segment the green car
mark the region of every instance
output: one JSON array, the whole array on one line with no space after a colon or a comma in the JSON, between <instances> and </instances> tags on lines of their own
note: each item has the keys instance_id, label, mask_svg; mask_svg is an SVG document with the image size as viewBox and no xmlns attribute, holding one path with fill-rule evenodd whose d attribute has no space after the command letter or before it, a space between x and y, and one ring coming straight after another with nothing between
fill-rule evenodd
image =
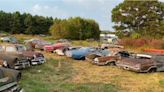
<instances>
[{"instance_id":1,"label":"green car","mask_svg":"<svg viewBox=\"0 0 164 92\"><path fill-rule=\"evenodd\" d=\"M18 84L18 83L21 78L21 73L19 71L11 69L0 67L0 92L23 92L23 90Z\"/></svg>"}]
</instances>

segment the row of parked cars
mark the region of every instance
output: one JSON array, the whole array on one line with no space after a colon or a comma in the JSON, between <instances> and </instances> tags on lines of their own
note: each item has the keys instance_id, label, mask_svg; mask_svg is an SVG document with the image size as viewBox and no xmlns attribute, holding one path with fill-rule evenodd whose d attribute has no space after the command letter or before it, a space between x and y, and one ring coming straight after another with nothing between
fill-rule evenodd
<instances>
[{"instance_id":1,"label":"row of parked cars","mask_svg":"<svg viewBox=\"0 0 164 92\"><path fill-rule=\"evenodd\" d=\"M21 44L18 44L18 42L16 38L8 37L4 37L0 39L2 40L0 41L4 42L8 42L6 43L1 43L0 46L0 92L24 92L24 90L18 84L21 78L21 71L19 70L23 69L28 68L32 66L42 64L46 62L46 60L43 54L40 52L33 51L28 49L25 45Z\"/></svg>"},{"instance_id":2,"label":"row of parked cars","mask_svg":"<svg viewBox=\"0 0 164 92\"><path fill-rule=\"evenodd\" d=\"M149 72L164 71L164 53L137 53L127 51L123 49L123 46L106 44L102 44L102 46L100 47L89 47L75 46L71 46L71 43L70 45L69 41L62 39L63 40L59 40L57 43L51 44L46 44L49 42L43 42L45 41L38 40L38 44L35 40L32 41L36 42L35 45L35 48L42 47L41 49L48 52L53 52L59 55L66 55L64 56L70 57L77 60L85 60L97 65L114 65L120 68L127 70L138 72ZM41 44L39 43L46 43L45 45ZM31 42L32 43L34 44L35 43ZM157 49L156 51L158 51ZM161 52L161 50L159 51Z\"/></svg>"},{"instance_id":3,"label":"row of parked cars","mask_svg":"<svg viewBox=\"0 0 164 92\"><path fill-rule=\"evenodd\" d=\"M23 92L23 90L18 84L21 78L21 72L17 70L31 67L33 65L37 65L42 64L46 62L46 60L44 56L41 52L36 52L35 49L37 49L48 52L55 53L59 55L64 56L75 59L76 60L85 61L83 60L88 61L92 64L100 66L111 65L116 66L123 69L138 72L149 72L164 71L164 53L162 54L154 54L146 53L148 54L130 52L123 49L123 46L114 45L104 44L103 43L101 47L91 47L73 46L71 45L71 41L65 39L61 39L54 43L53 44L49 42L43 40L37 39L32 39L28 40L25 40L24 43L26 45L18 44L18 42L14 42L14 44L10 44L6 43L0 44L0 92ZM13 43L13 41L2 41L5 42Z\"/></svg>"}]
</instances>

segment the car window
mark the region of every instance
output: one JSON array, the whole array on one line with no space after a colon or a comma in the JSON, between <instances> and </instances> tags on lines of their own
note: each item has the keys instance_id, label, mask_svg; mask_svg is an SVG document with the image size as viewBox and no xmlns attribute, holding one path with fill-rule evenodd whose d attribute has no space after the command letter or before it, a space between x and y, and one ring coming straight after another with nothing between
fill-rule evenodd
<instances>
[{"instance_id":1,"label":"car window","mask_svg":"<svg viewBox=\"0 0 164 92\"><path fill-rule=\"evenodd\" d=\"M12 46L7 46L6 48L6 52L15 52L17 50Z\"/></svg>"},{"instance_id":2,"label":"car window","mask_svg":"<svg viewBox=\"0 0 164 92\"><path fill-rule=\"evenodd\" d=\"M158 61L164 61L164 56L155 56L155 58L154 59Z\"/></svg>"},{"instance_id":3,"label":"car window","mask_svg":"<svg viewBox=\"0 0 164 92\"><path fill-rule=\"evenodd\" d=\"M16 47L18 52L19 50L21 52L22 51L26 51L27 50L25 46L18 46Z\"/></svg>"}]
</instances>

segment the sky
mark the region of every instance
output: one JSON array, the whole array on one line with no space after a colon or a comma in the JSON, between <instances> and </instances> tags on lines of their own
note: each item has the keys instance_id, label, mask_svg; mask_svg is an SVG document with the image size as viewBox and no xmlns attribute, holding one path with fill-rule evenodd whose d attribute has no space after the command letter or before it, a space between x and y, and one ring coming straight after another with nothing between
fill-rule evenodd
<instances>
[{"instance_id":1,"label":"sky","mask_svg":"<svg viewBox=\"0 0 164 92\"><path fill-rule=\"evenodd\" d=\"M94 19L97 23L98 21L101 30L106 30L113 31L115 30L111 27L114 25L111 20L111 12L114 7L120 3L124 1L122 0L0 0L0 10L2 10L6 12L13 12L18 11L22 13L27 12L25 13L30 13L33 15L51 16L54 18L56 17L59 18L66 18L79 16L83 18L89 18ZM164 1L164 0L160 0L160 1Z\"/></svg>"}]
</instances>

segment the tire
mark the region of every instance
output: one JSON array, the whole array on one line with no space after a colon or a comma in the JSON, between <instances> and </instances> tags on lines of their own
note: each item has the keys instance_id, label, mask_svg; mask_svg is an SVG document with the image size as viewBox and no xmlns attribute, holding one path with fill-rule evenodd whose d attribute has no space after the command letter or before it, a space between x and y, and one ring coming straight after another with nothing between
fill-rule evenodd
<instances>
[{"instance_id":1,"label":"tire","mask_svg":"<svg viewBox=\"0 0 164 92\"><path fill-rule=\"evenodd\" d=\"M85 60L85 57L81 57L80 60Z\"/></svg>"},{"instance_id":2,"label":"tire","mask_svg":"<svg viewBox=\"0 0 164 92\"><path fill-rule=\"evenodd\" d=\"M20 81L22 76L21 73L19 73L16 78L17 78L17 81Z\"/></svg>"},{"instance_id":3,"label":"tire","mask_svg":"<svg viewBox=\"0 0 164 92\"><path fill-rule=\"evenodd\" d=\"M116 66L115 61L110 61L112 62L108 62L107 65L111 66L115 66L115 64Z\"/></svg>"},{"instance_id":4,"label":"tire","mask_svg":"<svg viewBox=\"0 0 164 92\"><path fill-rule=\"evenodd\" d=\"M148 73L152 73L156 72L157 69L155 68L151 68L148 72Z\"/></svg>"}]
</instances>

